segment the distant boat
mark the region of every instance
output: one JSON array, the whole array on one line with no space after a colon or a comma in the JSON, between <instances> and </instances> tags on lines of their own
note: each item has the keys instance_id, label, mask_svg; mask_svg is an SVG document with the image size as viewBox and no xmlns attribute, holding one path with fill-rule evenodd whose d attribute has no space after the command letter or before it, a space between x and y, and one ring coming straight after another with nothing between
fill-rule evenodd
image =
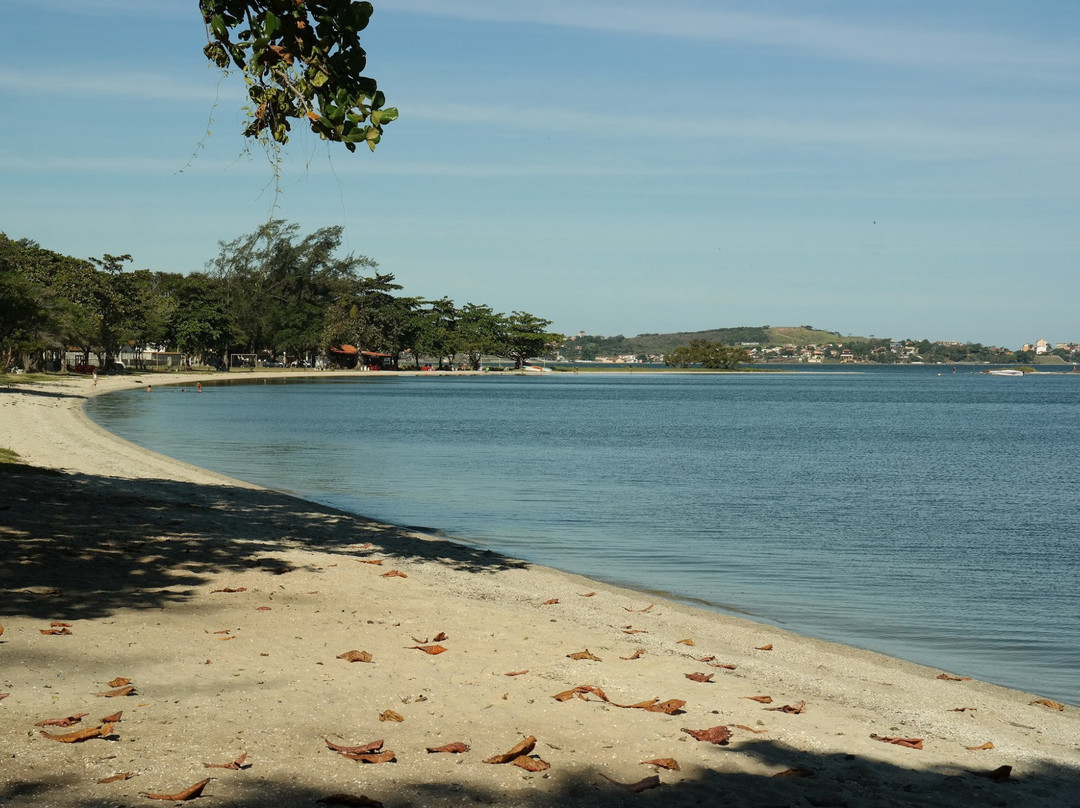
<instances>
[{"instance_id":1,"label":"distant boat","mask_svg":"<svg viewBox=\"0 0 1080 808\"><path fill-rule=\"evenodd\" d=\"M523 372L540 373L548 373L553 372L552 369L544 366L532 365L525 365L521 368Z\"/></svg>"},{"instance_id":2,"label":"distant boat","mask_svg":"<svg viewBox=\"0 0 1080 808\"><path fill-rule=\"evenodd\" d=\"M1003 376L1024 376L1024 371L1017 369L996 369L987 371L990 375Z\"/></svg>"}]
</instances>

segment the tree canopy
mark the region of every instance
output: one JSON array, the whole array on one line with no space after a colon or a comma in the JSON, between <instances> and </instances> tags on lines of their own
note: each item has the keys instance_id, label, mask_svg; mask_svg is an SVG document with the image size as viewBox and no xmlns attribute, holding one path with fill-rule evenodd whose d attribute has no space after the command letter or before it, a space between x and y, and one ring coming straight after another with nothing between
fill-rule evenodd
<instances>
[{"instance_id":1,"label":"tree canopy","mask_svg":"<svg viewBox=\"0 0 1080 808\"><path fill-rule=\"evenodd\" d=\"M668 366L688 367L692 365L698 365L707 369L734 369L738 364L751 361L749 353L743 348L705 340L691 340L690 344L676 348L671 354L665 354L664 361Z\"/></svg>"},{"instance_id":2,"label":"tree canopy","mask_svg":"<svg viewBox=\"0 0 1080 808\"><path fill-rule=\"evenodd\" d=\"M385 106L386 100L375 79L362 75L368 58L360 42L360 32L366 28L373 12L372 3L353 0L198 0L207 31L206 57L221 69L238 68L244 77L252 107L244 134L257 139L267 137L280 144L288 142L292 121L304 121L323 139L343 143L351 153L359 142L374 150L382 135L384 126L398 117L396 108Z\"/></svg>"}]
</instances>

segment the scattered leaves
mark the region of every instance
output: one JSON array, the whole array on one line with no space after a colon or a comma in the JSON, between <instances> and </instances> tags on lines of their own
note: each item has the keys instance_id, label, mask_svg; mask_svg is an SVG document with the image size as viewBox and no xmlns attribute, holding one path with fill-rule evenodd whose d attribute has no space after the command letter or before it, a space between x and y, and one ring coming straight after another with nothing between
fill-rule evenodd
<instances>
[{"instance_id":1,"label":"scattered leaves","mask_svg":"<svg viewBox=\"0 0 1080 808\"><path fill-rule=\"evenodd\" d=\"M77 743L94 738L105 737L112 733L113 728L111 724L104 724L104 725L86 728L65 734L53 734L42 730L40 734L48 740L64 743Z\"/></svg>"},{"instance_id":2,"label":"scattered leaves","mask_svg":"<svg viewBox=\"0 0 1080 808\"><path fill-rule=\"evenodd\" d=\"M712 683L715 674L708 674L697 672L683 674L686 678L692 681L702 683Z\"/></svg>"},{"instance_id":3,"label":"scattered leaves","mask_svg":"<svg viewBox=\"0 0 1080 808\"><path fill-rule=\"evenodd\" d=\"M63 635L73 635L69 628L65 627L53 627L46 629L41 629L40 633L44 635L58 636Z\"/></svg>"},{"instance_id":4,"label":"scattered leaves","mask_svg":"<svg viewBox=\"0 0 1080 808\"><path fill-rule=\"evenodd\" d=\"M129 678L117 677L107 683L107 686L111 688L119 688L129 684L133 681Z\"/></svg>"},{"instance_id":5,"label":"scattered leaves","mask_svg":"<svg viewBox=\"0 0 1080 808\"><path fill-rule=\"evenodd\" d=\"M268 611L272 610L271 607L265 606L259 606L261 607L256 607L256 609L254 610L261 611Z\"/></svg>"},{"instance_id":6,"label":"scattered leaves","mask_svg":"<svg viewBox=\"0 0 1080 808\"><path fill-rule=\"evenodd\" d=\"M444 753L459 754L469 751L470 746L462 742L455 742L436 747L427 747L426 750L429 753Z\"/></svg>"},{"instance_id":7,"label":"scattered leaves","mask_svg":"<svg viewBox=\"0 0 1080 808\"><path fill-rule=\"evenodd\" d=\"M395 754L391 749L379 752L351 754L344 754L344 757L358 762L370 764L376 764L396 762L396 758Z\"/></svg>"},{"instance_id":8,"label":"scattered leaves","mask_svg":"<svg viewBox=\"0 0 1080 808\"><path fill-rule=\"evenodd\" d=\"M693 647L697 644L691 639L689 638L685 638L677 641L677 643Z\"/></svg>"},{"instance_id":9,"label":"scattered leaves","mask_svg":"<svg viewBox=\"0 0 1080 808\"><path fill-rule=\"evenodd\" d=\"M60 621L52 621L49 626L56 628L68 628L73 627L71 623Z\"/></svg>"},{"instance_id":10,"label":"scattered leaves","mask_svg":"<svg viewBox=\"0 0 1080 808\"><path fill-rule=\"evenodd\" d=\"M995 782L1004 782L1009 781L1012 769L1011 765L1004 765L988 772L971 772L975 775L989 779Z\"/></svg>"},{"instance_id":11,"label":"scattered leaves","mask_svg":"<svg viewBox=\"0 0 1080 808\"><path fill-rule=\"evenodd\" d=\"M879 736L875 734L870 734L871 738L879 741L913 749L923 750L923 739L919 738L910 738L886 736Z\"/></svg>"},{"instance_id":12,"label":"scattered leaves","mask_svg":"<svg viewBox=\"0 0 1080 808\"><path fill-rule=\"evenodd\" d=\"M594 597L597 593L594 591L586 593L579 593L581 597Z\"/></svg>"},{"instance_id":13,"label":"scattered leaves","mask_svg":"<svg viewBox=\"0 0 1080 808\"><path fill-rule=\"evenodd\" d=\"M623 633L631 635L646 633L649 633L645 630L635 629L629 626L622 629Z\"/></svg>"},{"instance_id":14,"label":"scattered leaves","mask_svg":"<svg viewBox=\"0 0 1080 808\"><path fill-rule=\"evenodd\" d=\"M1047 699L1038 699L1028 703L1031 705L1037 705L1042 706L1059 711L1064 711L1064 704L1059 702Z\"/></svg>"},{"instance_id":15,"label":"scattered leaves","mask_svg":"<svg viewBox=\"0 0 1080 808\"><path fill-rule=\"evenodd\" d=\"M131 778L135 776L132 772L121 772L120 773L97 780L97 784L106 784L114 782L123 781Z\"/></svg>"},{"instance_id":16,"label":"scattered leaves","mask_svg":"<svg viewBox=\"0 0 1080 808\"><path fill-rule=\"evenodd\" d=\"M241 770L245 768L250 768L250 764L245 764L247 753L243 753L238 758L231 762L222 764L204 763L204 767L209 768L232 770Z\"/></svg>"},{"instance_id":17,"label":"scattered leaves","mask_svg":"<svg viewBox=\"0 0 1080 808\"><path fill-rule=\"evenodd\" d=\"M765 695L757 695L759 696L742 697L759 703L766 704L771 704L773 700L771 696Z\"/></svg>"},{"instance_id":18,"label":"scattered leaves","mask_svg":"<svg viewBox=\"0 0 1080 808\"><path fill-rule=\"evenodd\" d=\"M654 608L654 604L651 604L642 609L634 609L627 607L623 607L625 611L633 613L646 613L650 611Z\"/></svg>"},{"instance_id":19,"label":"scattered leaves","mask_svg":"<svg viewBox=\"0 0 1080 808\"><path fill-rule=\"evenodd\" d=\"M357 559L358 562L367 564L372 565L382 565L382 559Z\"/></svg>"},{"instance_id":20,"label":"scattered leaves","mask_svg":"<svg viewBox=\"0 0 1080 808\"><path fill-rule=\"evenodd\" d=\"M705 729L696 730L685 728L681 730L697 740L717 744L726 744L731 737L731 731L725 726L720 725Z\"/></svg>"},{"instance_id":21,"label":"scattered leaves","mask_svg":"<svg viewBox=\"0 0 1080 808\"><path fill-rule=\"evenodd\" d=\"M755 647L755 650L768 651L773 651L773 644L770 643L759 647Z\"/></svg>"},{"instance_id":22,"label":"scattered leaves","mask_svg":"<svg viewBox=\"0 0 1080 808\"><path fill-rule=\"evenodd\" d=\"M736 666L732 664L728 664L720 663L708 662L709 666L714 668L730 670L735 670Z\"/></svg>"},{"instance_id":23,"label":"scattered leaves","mask_svg":"<svg viewBox=\"0 0 1080 808\"><path fill-rule=\"evenodd\" d=\"M142 792L142 796L156 800L179 801L186 801L198 797L207 784L211 782L212 778L206 778L181 791L174 794L166 794Z\"/></svg>"},{"instance_id":24,"label":"scattered leaves","mask_svg":"<svg viewBox=\"0 0 1080 808\"><path fill-rule=\"evenodd\" d=\"M782 712L790 714L800 714L804 712L806 706L805 701L800 701L793 705L784 705L774 708L767 708L765 710Z\"/></svg>"},{"instance_id":25,"label":"scattered leaves","mask_svg":"<svg viewBox=\"0 0 1080 808\"><path fill-rule=\"evenodd\" d=\"M133 685L126 685L128 686L121 687L108 691L94 694L95 696L109 698L124 697L137 694Z\"/></svg>"},{"instance_id":26,"label":"scattered leaves","mask_svg":"<svg viewBox=\"0 0 1080 808\"><path fill-rule=\"evenodd\" d=\"M101 719L101 723L105 724L116 723L120 722L124 711L118 711L114 713Z\"/></svg>"},{"instance_id":27,"label":"scattered leaves","mask_svg":"<svg viewBox=\"0 0 1080 808\"><path fill-rule=\"evenodd\" d=\"M552 598L548 600L547 600L542 603L542 605L554 605L559 603L559 599L557 598Z\"/></svg>"},{"instance_id":28,"label":"scattered leaves","mask_svg":"<svg viewBox=\"0 0 1080 808\"><path fill-rule=\"evenodd\" d=\"M212 590L212 593L239 593L247 591L245 587L237 587L235 588L224 588Z\"/></svg>"},{"instance_id":29,"label":"scattered leaves","mask_svg":"<svg viewBox=\"0 0 1080 808\"><path fill-rule=\"evenodd\" d=\"M667 770L677 771L681 771L681 768L678 762L673 758L658 758L640 762L644 765L654 765Z\"/></svg>"},{"instance_id":30,"label":"scattered leaves","mask_svg":"<svg viewBox=\"0 0 1080 808\"><path fill-rule=\"evenodd\" d=\"M549 763L537 757L531 757L527 755L521 755L511 761L511 764L530 772L540 772L545 771L551 768Z\"/></svg>"},{"instance_id":31,"label":"scattered leaves","mask_svg":"<svg viewBox=\"0 0 1080 808\"><path fill-rule=\"evenodd\" d=\"M508 672L503 675L510 677L518 676L526 674L530 671L526 668L525 670Z\"/></svg>"},{"instance_id":32,"label":"scattered leaves","mask_svg":"<svg viewBox=\"0 0 1080 808\"><path fill-rule=\"evenodd\" d=\"M373 659L372 655L368 652L354 649L339 655L336 658L344 660L351 663L355 662L372 663Z\"/></svg>"},{"instance_id":33,"label":"scattered leaves","mask_svg":"<svg viewBox=\"0 0 1080 808\"><path fill-rule=\"evenodd\" d=\"M602 661L602 659L594 655L587 649L579 652L575 652L567 655L568 658L576 660L588 660L600 662Z\"/></svg>"},{"instance_id":34,"label":"scattered leaves","mask_svg":"<svg viewBox=\"0 0 1080 808\"><path fill-rule=\"evenodd\" d=\"M534 749L537 739L533 736L527 736L506 753L495 755L485 760L484 763L497 764L503 764L513 762L519 757L528 755Z\"/></svg>"},{"instance_id":35,"label":"scattered leaves","mask_svg":"<svg viewBox=\"0 0 1080 808\"><path fill-rule=\"evenodd\" d=\"M971 677L961 676L956 676L946 673L942 673L935 677L939 680L950 681L971 681Z\"/></svg>"},{"instance_id":36,"label":"scattered leaves","mask_svg":"<svg viewBox=\"0 0 1080 808\"><path fill-rule=\"evenodd\" d=\"M768 732L768 730L764 728L756 729L746 725L740 724L736 724L735 727L743 730L751 732L757 734Z\"/></svg>"},{"instance_id":37,"label":"scattered leaves","mask_svg":"<svg viewBox=\"0 0 1080 808\"><path fill-rule=\"evenodd\" d=\"M47 719L36 723L35 726L41 727L46 726L53 726L65 728L70 727L80 722L88 713L83 713L61 718L51 719Z\"/></svg>"},{"instance_id":38,"label":"scattered leaves","mask_svg":"<svg viewBox=\"0 0 1080 808\"><path fill-rule=\"evenodd\" d=\"M385 742L381 739L358 746L343 746L324 738L325 745L332 750L338 752L343 755L366 754L380 750Z\"/></svg>"},{"instance_id":39,"label":"scattered leaves","mask_svg":"<svg viewBox=\"0 0 1080 808\"><path fill-rule=\"evenodd\" d=\"M438 643L439 642L445 641L449 639L448 635L443 632L440 632L432 638L432 642Z\"/></svg>"},{"instance_id":40,"label":"scattered leaves","mask_svg":"<svg viewBox=\"0 0 1080 808\"><path fill-rule=\"evenodd\" d=\"M379 717L380 722L403 722L404 718L398 713L392 710L384 710Z\"/></svg>"},{"instance_id":41,"label":"scattered leaves","mask_svg":"<svg viewBox=\"0 0 1080 808\"><path fill-rule=\"evenodd\" d=\"M408 576L396 569L393 569L381 575L380 577L387 578L397 577L402 578L407 578Z\"/></svg>"},{"instance_id":42,"label":"scattered leaves","mask_svg":"<svg viewBox=\"0 0 1080 808\"><path fill-rule=\"evenodd\" d=\"M642 649L638 649L630 656L620 658L624 660L635 660L639 658L644 655L645 651Z\"/></svg>"},{"instance_id":43,"label":"scattered leaves","mask_svg":"<svg viewBox=\"0 0 1080 808\"><path fill-rule=\"evenodd\" d=\"M674 715L682 712L681 708L687 703L684 700L672 699L661 702L655 699L648 701L630 705L614 705L620 707L642 709L649 712L654 712L663 713L669 715Z\"/></svg>"},{"instance_id":44,"label":"scattered leaves","mask_svg":"<svg viewBox=\"0 0 1080 808\"><path fill-rule=\"evenodd\" d=\"M449 649L437 644L435 645L419 645L408 647L410 650L413 649L420 650L430 655L437 655L445 652Z\"/></svg>"},{"instance_id":45,"label":"scattered leaves","mask_svg":"<svg viewBox=\"0 0 1080 808\"><path fill-rule=\"evenodd\" d=\"M994 749L995 748L993 743L989 741L981 745L975 746L969 746L965 748L971 751L978 751Z\"/></svg>"}]
</instances>

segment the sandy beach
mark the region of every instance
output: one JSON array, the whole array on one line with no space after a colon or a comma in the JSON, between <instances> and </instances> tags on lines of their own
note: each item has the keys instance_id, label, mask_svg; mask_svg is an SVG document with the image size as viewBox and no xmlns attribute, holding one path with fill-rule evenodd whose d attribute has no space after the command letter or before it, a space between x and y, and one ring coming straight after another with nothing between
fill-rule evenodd
<instances>
[{"instance_id":1,"label":"sandy beach","mask_svg":"<svg viewBox=\"0 0 1080 808\"><path fill-rule=\"evenodd\" d=\"M135 375L50 381L0 384L0 448L15 450L23 463L0 465L0 626L0 806L153 806L146 794L178 797L207 778L194 803L247 808L314 805L457 806L1022 806L1080 806L1080 709L939 670L811 638L436 539L249 485L142 449L96 427L81 411L88 395L207 377Z\"/></svg>"}]
</instances>

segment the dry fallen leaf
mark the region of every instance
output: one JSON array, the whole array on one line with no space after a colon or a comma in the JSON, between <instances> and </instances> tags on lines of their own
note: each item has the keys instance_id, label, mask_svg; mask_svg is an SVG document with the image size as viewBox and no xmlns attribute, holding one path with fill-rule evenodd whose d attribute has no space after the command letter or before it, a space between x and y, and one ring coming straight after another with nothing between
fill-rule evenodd
<instances>
[{"instance_id":1,"label":"dry fallen leaf","mask_svg":"<svg viewBox=\"0 0 1080 808\"><path fill-rule=\"evenodd\" d=\"M631 656L625 657L620 657L621 659L626 660L635 660L641 657L646 652L642 649L637 649Z\"/></svg>"},{"instance_id":2,"label":"dry fallen leaf","mask_svg":"<svg viewBox=\"0 0 1080 808\"><path fill-rule=\"evenodd\" d=\"M129 678L117 677L107 683L107 686L111 688L118 688L130 684L132 680Z\"/></svg>"},{"instance_id":3,"label":"dry fallen leaf","mask_svg":"<svg viewBox=\"0 0 1080 808\"><path fill-rule=\"evenodd\" d=\"M521 756L525 756L532 752L537 740L534 736L527 736L506 753L495 755L485 760L484 763L499 764L503 764L512 762Z\"/></svg>"},{"instance_id":4,"label":"dry fallen leaf","mask_svg":"<svg viewBox=\"0 0 1080 808\"><path fill-rule=\"evenodd\" d=\"M717 744L726 744L731 737L731 732L726 726L720 725L705 729L695 730L684 728L681 730L697 740Z\"/></svg>"},{"instance_id":5,"label":"dry fallen leaf","mask_svg":"<svg viewBox=\"0 0 1080 808\"><path fill-rule=\"evenodd\" d=\"M735 670L736 666L732 664L727 664L710 662L708 665L714 668L730 670Z\"/></svg>"},{"instance_id":6,"label":"dry fallen leaf","mask_svg":"<svg viewBox=\"0 0 1080 808\"><path fill-rule=\"evenodd\" d=\"M449 639L448 635L443 632L440 632L432 638L432 642L438 643L439 642L445 641Z\"/></svg>"},{"instance_id":7,"label":"dry fallen leaf","mask_svg":"<svg viewBox=\"0 0 1080 808\"><path fill-rule=\"evenodd\" d=\"M776 711L791 714L802 714L805 710L805 701L800 701L793 705L784 705L774 708L764 708L769 711Z\"/></svg>"},{"instance_id":8,"label":"dry fallen leaf","mask_svg":"<svg viewBox=\"0 0 1080 808\"><path fill-rule=\"evenodd\" d=\"M581 597L593 597L597 594L594 590L593 592L583 593L579 593Z\"/></svg>"},{"instance_id":9,"label":"dry fallen leaf","mask_svg":"<svg viewBox=\"0 0 1080 808\"><path fill-rule=\"evenodd\" d=\"M772 775L775 778L809 778L815 776L814 772L808 769L800 767L796 767L794 768L790 768Z\"/></svg>"},{"instance_id":10,"label":"dry fallen leaf","mask_svg":"<svg viewBox=\"0 0 1080 808\"><path fill-rule=\"evenodd\" d=\"M361 808L384 808L383 803L363 795L334 794L316 800L317 803L322 804Z\"/></svg>"},{"instance_id":11,"label":"dry fallen leaf","mask_svg":"<svg viewBox=\"0 0 1080 808\"><path fill-rule=\"evenodd\" d=\"M135 688L132 684L109 691L95 694L95 696L108 698L123 697L132 695L136 695Z\"/></svg>"},{"instance_id":12,"label":"dry fallen leaf","mask_svg":"<svg viewBox=\"0 0 1080 808\"><path fill-rule=\"evenodd\" d=\"M105 737L111 733L113 729L111 723L99 726L86 728L65 734L53 734L42 730L40 734L48 740L64 743L78 743L92 738Z\"/></svg>"},{"instance_id":13,"label":"dry fallen leaf","mask_svg":"<svg viewBox=\"0 0 1080 808\"><path fill-rule=\"evenodd\" d=\"M204 767L231 770L240 770L246 768L250 768L250 764L245 765L247 753L243 753L238 758L231 762L223 764L219 764L203 763Z\"/></svg>"},{"instance_id":14,"label":"dry fallen leaf","mask_svg":"<svg viewBox=\"0 0 1080 808\"><path fill-rule=\"evenodd\" d=\"M592 686L579 686L555 695L554 697L557 701L564 702L575 696L582 700L588 700L584 694L591 693L597 696L603 701L608 702L609 700L605 693L599 688Z\"/></svg>"},{"instance_id":15,"label":"dry fallen leaf","mask_svg":"<svg viewBox=\"0 0 1080 808\"><path fill-rule=\"evenodd\" d=\"M760 696L746 697L742 697L751 700L764 704L771 704L773 700L770 696L766 695L758 695Z\"/></svg>"},{"instance_id":16,"label":"dry fallen leaf","mask_svg":"<svg viewBox=\"0 0 1080 808\"><path fill-rule=\"evenodd\" d=\"M411 650L412 649L420 650L430 655L437 655L449 650L440 645L418 645L416 646L407 647Z\"/></svg>"},{"instance_id":17,"label":"dry fallen leaf","mask_svg":"<svg viewBox=\"0 0 1080 808\"><path fill-rule=\"evenodd\" d=\"M694 672L685 674L683 675L689 680L701 683L712 683L715 674L706 674L698 672Z\"/></svg>"},{"instance_id":18,"label":"dry fallen leaf","mask_svg":"<svg viewBox=\"0 0 1080 808\"><path fill-rule=\"evenodd\" d=\"M67 622L59 621L53 621L49 623L51 627L62 628L70 628L73 624Z\"/></svg>"},{"instance_id":19,"label":"dry fallen leaf","mask_svg":"<svg viewBox=\"0 0 1080 808\"><path fill-rule=\"evenodd\" d=\"M120 722L124 711L118 711L114 713L101 719L101 724L108 724Z\"/></svg>"},{"instance_id":20,"label":"dry fallen leaf","mask_svg":"<svg viewBox=\"0 0 1080 808\"><path fill-rule=\"evenodd\" d=\"M466 752L470 749L469 745L462 742L455 742L436 747L427 747L426 750L429 753L447 753L458 754Z\"/></svg>"},{"instance_id":21,"label":"dry fallen leaf","mask_svg":"<svg viewBox=\"0 0 1080 808\"><path fill-rule=\"evenodd\" d=\"M47 719L36 723L35 726L41 727L44 726L54 726L66 728L78 723L89 713L82 713L62 718L52 719Z\"/></svg>"},{"instance_id":22,"label":"dry fallen leaf","mask_svg":"<svg viewBox=\"0 0 1080 808\"><path fill-rule=\"evenodd\" d=\"M407 575L395 569L393 569L381 575L380 577L389 578L394 577L405 578L409 577Z\"/></svg>"},{"instance_id":23,"label":"dry fallen leaf","mask_svg":"<svg viewBox=\"0 0 1080 808\"><path fill-rule=\"evenodd\" d=\"M1012 767L1009 765L1003 765L994 770L987 772L971 772L975 775L989 779L995 782L1007 782L1010 778Z\"/></svg>"},{"instance_id":24,"label":"dry fallen leaf","mask_svg":"<svg viewBox=\"0 0 1080 808\"><path fill-rule=\"evenodd\" d=\"M923 750L923 739L917 738L909 738L885 736L879 736L875 734L870 734L871 738L879 741L912 749Z\"/></svg>"},{"instance_id":25,"label":"dry fallen leaf","mask_svg":"<svg viewBox=\"0 0 1080 808\"><path fill-rule=\"evenodd\" d=\"M365 563L371 565L382 565L382 559L356 559L361 563Z\"/></svg>"},{"instance_id":26,"label":"dry fallen leaf","mask_svg":"<svg viewBox=\"0 0 1080 808\"><path fill-rule=\"evenodd\" d=\"M715 655L709 655L695 660L704 663L712 662L716 659Z\"/></svg>"},{"instance_id":27,"label":"dry fallen leaf","mask_svg":"<svg viewBox=\"0 0 1080 808\"><path fill-rule=\"evenodd\" d=\"M672 699L661 702L654 699L649 701L630 705L614 705L620 707L642 709L649 712L655 712L670 715L680 714L681 709L686 703L684 700Z\"/></svg>"},{"instance_id":28,"label":"dry fallen leaf","mask_svg":"<svg viewBox=\"0 0 1080 808\"><path fill-rule=\"evenodd\" d=\"M213 778L207 778L181 791L174 794L161 794L157 793L141 792L142 795L150 799L160 800L183 801L189 800L199 796L206 785L210 783Z\"/></svg>"},{"instance_id":29,"label":"dry fallen leaf","mask_svg":"<svg viewBox=\"0 0 1080 808\"><path fill-rule=\"evenodd\" d=\"M343 755L372 753L381 749L384 743L382 739L376 740L360 746L343 746L324 738L325 745L332 750L338 752Z\"/></svg>"},{"instance_id":30,"label":"dry fallen leaf","mask_svg":"<svg viewBox=\"0 0 1080 808\"><path fill-rule=\"evenodd\" d=\"M373 657L369 652L357 650L354 649L339 655L336 658L344 660L351 663L356 662L369 663L373 663Z\"/></svg>"},{"instance_id":31,"label":"dry fallen leaf","mask_svg":"<svg viewBox=\"0 0 1080 808\"><path fill-rule=\"evenodd\" d=\"M673 758L658 758L653 760L641 761L642 765L654 765L668 770L681 771L681 768L678 762Z\"/></svg>"},{"instance_id":32,"label":"dry fallen leaf","mask_svg":"<svg viewBox=\"0 0 1080 808\"><path fill-rule=\"evenodd\" d=\"M543 602L542 605L554 605L559 603L559 599L557 598L552 598L548 600Z\"/></svg>"},{"instance_id":33,"label":"dry fallen leaf","mask_svg":"<svg viewBox=\"0 0 1080 808\"><path fill-rule=\"evenodd\" d=\"M769 651L773 650L773 646L771 643L758 647L756 647L755 650Z\"/></svg>"},{"instance_id":34,"label":"dry fallen leaf","mask_svg":"<svg viewBox=\"0 0 1080 808\"><path fill-rule=\"evenodd\" d=\"M944 673L942 673L935 677L939 680L952 681L971 681L971 677L961 676L956 676Z\"/></svg>"},{"instance_id":35,"label":"dry fallen leaf","mask_svg":"<svg viewBox=\"0 0 1080 808\"><path fill-rule=\"evenodd\" d=\"M697 644L691 639L689 638L685 638L677 641L677 643L693 647Z\"/></svg>"},{"instance_id":36,"label":"dry fallen leaf","mask_svg":"<svg viewBox=\"0 0 1080 808\"><path fill-rule=\"evenodd\" d=\"M212 593L240 593L246 591L246 587L237 587L235 588L225 588L212 590Z\"/></svg>"},{"instance_id":37,"label":"dry fallen leaf","mask_svg":"<svg viewBox=\"0 0 1080 808\"><path fill-rule=\"evenodd\" d=\"M135 776L132 772L121 772L117 774L97 780L97 784L106 784L114 782L123 781L131 778Z\"/></svg>"},{"instance_id":38,"label":"dry fallen leaf","mask_svg":"<svg viewBox=\"0 0 1080 808\"><path fill-rule=\"evenodd\" d=\"M567 655L568 658L576 660L581 660L602 661L602 659L594 655L587 649L582 651L573 653Z\"/></svg>"},{"instance_id":39,"label":"dry fallen leaf","mask_svg":"<svg viewBox=\"0 0 1080 808\"><path fill-rule=\"evenodd\" d=\"M1031 705L1037 705L1042 706L1059 711L1064 711L1064 704L1059 702L1047 699L1038 699L1028 703Z\"/></svg>"},{"instance_id":40,"label":"dry fallen leaf","mask_svg":"<svg viewBox=\"0 0 1080 808\"><path fill-rule=\"evenodd\" d=\"M385 710L380 714L379 719L382 722L403 722L404 718L398 713L392 710Z\"/></svg>"},{"instance_id":41,"label":"dry fallen leaf","mask_svg":"<svg viewBox=\"0 0 1080 808\"><path fill-rule=\"evenodd\" d=\"M753 728L749 726L741 724L736 724L734 727L757 734L766 733L768 730L764 728L758 729Z\"/></svg>"},{"instance_id":42,"label":"dry fallen leaf","mask_svg":"<svg viewBox=\"0 0 1080 808\"><path fill-rule=\"evenodd\" d=\"M527 755L521 755L511 761L511 764L530 772L540 772L545 771L551 768L549 763L537 757L531 757Z\"/></svg>"},{"instance_id":43,"label":"dry fallen leaf","mask_svg":"<svg viewBox=\"0 0 1080 808\"><path fill-rule=\"evenodd\" d=\"M523 675L528 673L530 671L527 669L519 671L508 672L503 675L511 677Z\"/></svg>"},{"instance_id":44,"label":"dry fallen leaf","mask_svg":"<svg viewBox=\"0 0 1080 808\"><path fill-rule=\"evenodd\" d=\"M53 627L55 628L41 629L40 633L44 635L58 636L67 635L72 635L72 632L66 627Z\"/></svg>"},{"instance_id":45,"label":"dry fallen leaf","mask_svg":"<svg viewBox=\"0 0 1080 808\"><path fill-rule=\"evenodd\" d=\"M976 751L989 750L995 748L993 743L989 741L981 745L965 747L970 751Z\"/></svg>"},{"instance_id":46,"label":"dry fallen leaf","mask_svg":"<svg viewBox=\"0 0 1080 808\"><path fill-rule=\"evenodd\" d=\"M602 777L615 785L622 787L634 793L639 793L660 785L660 780L659 776L655 775L647 777L637 782L628 784L619 782L605 775L601 774Z\"/></svg>"},{"instance_id":47,"label":"dry fallen leaf","mask_svg":"<svg viewBox=\"0 0 1080 808\"><path fill-rule=\"evenodd\" d=\"M646 630L634 629L630 627L622 628L623 633L632 635L644 633L648 633Z\"/></svg>"},{"instance_id":48,"label":"dry fallen leaf","mask_svg":"<svg viewBox=\"0 0 1080 808\"><path fill-rule=\"evenodd\" d=\"M358 762L370 764L376 764L396 762L396 758L395 753L391 750L374 753L359 753L355 754L351 753L343 754L344 757Z\"/></svg>"},{"instance_id":49,"label":"dry fallen leaf","mask_svg":"<svg viewBox=\"0 0 1080 808\"><path fill-rule=\"evenodd\" d=\"M625 611L633 613L646 613L650 611L654 608L654 604L651 604L642 609L634 609L627 607L623 607Z\"/></svg>"}]
</instances>

